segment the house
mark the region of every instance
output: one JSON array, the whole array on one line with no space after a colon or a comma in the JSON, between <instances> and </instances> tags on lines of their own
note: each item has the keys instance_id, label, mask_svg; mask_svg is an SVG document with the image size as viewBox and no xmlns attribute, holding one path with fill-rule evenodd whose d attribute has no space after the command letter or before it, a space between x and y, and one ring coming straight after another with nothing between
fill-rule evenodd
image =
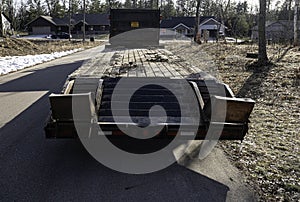
<instances>
[{"instance_id":1,"label":"house","mask_svg":"<svg viewBox=\"0 0 300 202\"><path fill-rule=\"evenodd\" d=\"M176 38L180 36L186 36L190 37L194 35L196 17L172 17L171 18L163 20L162 19L161 25L161 29L160 33L161 37L174 37ZM215 38L220 35L224 35L226 27L221 23L216 20L213 16L202 16L201 18L200 16L199 32L203 36L204 32L207 30L210 38Z\"/></svg>"},{"instance_id":2,"label":"house","mask_svg":"<svg viewBox=\"0 0 300 202\"><path fill-rule=\"evenodd\" d=\"M294 36L294 23L293 21L281 20L277 20L279 21L270 22L266 22L266 37L268 41L276 43L281 42L289 42L293 40ZM256 26L252 28L252 32L251 39L254 41L258 41L258 26ZM298 22L299 37L300 37L300 22Z\"/></svg>"},{"instance_id":3,"label":"house","mask_svg":"<svg viewBox=\"0 0 300 202\"><path fill-rule=\"evenodd\" d=\"M9 19L6 15L2 13L1 16L2 20L3 34L4 35L13 34L13 29L11 23Z\"/></svg>"},{"instance_id":4,"label":"house","mask_svg":"<svg viewBox=\"0 0 300 202\"><path fill-rule=\"evenodd\" d=\"M220 36L225 36L225 32L227 28L225 25L219 22L214 18L210 18L201 22L200 20L199 31L199 32L203 37L204 32L208 30L209 38L216 38Z\"/></svg>"},{"instance_id":5,"label":"house","mask_svg":"<svg viewBox=\"0 0 300 202\"><path fill-rule=\"evenodd\" d=\"M180 36L178 35L192 36L194 33L195 17L170 17L172 18L164 19L161 22L160 29L161 27L161 36L170 36L175 35Z\"/></svg>"},{"instance_id":6,"label":"house","mask_svg":"<svg viewBox=\"0 0 300 202\"><path fill-rule=\"evenodd\" d=\"M61 32L69 32L69 17L59 18L55 18L48 16L40 16L35 19L29 23L27 25L28 30L31 35L48 34L55 34ZM109 23L109 14L86 14L85 23L85 30L87 35L101 34L109 32L110 21ZM81 34L83 31L83 14L76 14L71 16L71 30L72 34Z\"/></svg>"},{"instance_id":7,"label":"house","mask_svg":"<svg viewBox=\"0 0 300 202\"><path fill-rule=\"evenodd\" d=\"M86 34L90 35L93 34L99 34L108 33L109 31L110 25L109 14L86 14L85 23L85 28ZM72 19L73 25L72 33L75 34L81 34L83 29L83 14L76 14L78 15L73 15ZM69 21L69 17L65 18L64 17L64 21Z\"/></svg>"}]
</instances>

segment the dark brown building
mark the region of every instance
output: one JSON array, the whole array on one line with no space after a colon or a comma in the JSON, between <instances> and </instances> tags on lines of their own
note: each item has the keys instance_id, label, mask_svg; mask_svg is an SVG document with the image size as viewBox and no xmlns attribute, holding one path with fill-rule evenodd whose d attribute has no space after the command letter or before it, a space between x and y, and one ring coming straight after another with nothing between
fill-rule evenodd
<instances>
[{"instance_id":1,"label":"dark brown building","mask_svg":"<svg viewBox=\"0 0 300 202\"><path fill-rule=\"evenodd\" d=\"M69 32L69 17L59 18L55 18L48 16L40 16L27 24L29 33L33 35L44 34L56 34L60 32ZM99 34L108 33L110 24L109 19L109 14L86 14L85 26L86 34L89 35L94 35ZM71 30L72 34L82 34L83 28L83 14L77 14L72 16L71 21Z\"/></svg>"}]
</instances>

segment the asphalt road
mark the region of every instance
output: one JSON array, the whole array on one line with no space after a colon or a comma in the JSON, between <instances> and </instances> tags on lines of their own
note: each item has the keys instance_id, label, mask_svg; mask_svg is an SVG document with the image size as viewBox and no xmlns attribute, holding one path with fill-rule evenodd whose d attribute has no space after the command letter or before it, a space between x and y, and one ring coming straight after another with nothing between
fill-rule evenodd
<instances>
[{"instance_id":1,"label":"asphalt road","mask_svg":"<svg viewBox=\"0 0 300 202\"><path fill-rule=\"evenodd\" d=\"M101 51L103 47L99 47L53 61L4 76L0 76L0 201L227 201L254 201L253 193L241 182L241 175L230 164L220 150L215 150L210 157L203 161L197 160L190 161L185 165L174 164L168 168L155 173L144 175L132 175L120 173L106 168L91 157L78 140L46 140L43 129L50 108L48 98L49 93L59 93L68 75L81 66L83 62Z\"/></svg>"}]
</instances>

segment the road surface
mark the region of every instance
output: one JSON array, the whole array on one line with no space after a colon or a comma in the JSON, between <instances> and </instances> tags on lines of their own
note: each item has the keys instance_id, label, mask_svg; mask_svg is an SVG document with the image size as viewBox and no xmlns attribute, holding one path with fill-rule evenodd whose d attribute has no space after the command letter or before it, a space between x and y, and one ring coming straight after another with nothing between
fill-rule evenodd
<instances>
[{"instance_id":1,"label":"road surface","mask_svg":"<svg viewBox=\"0 0 300 202\"><path fill-rule=\"evenodd\" d=\"M51 93L59 93L68 75L81 66L85 60L89 59L104 48L98 47L24 70L0 77L0 201L127 201L251 201L255 200L252 193L241 181L241 176L236 169L232 167L221 151L217 149L206 159L202 161L198 160L189 161L185 167L178 164L174 164L168 168L159 172L145 175L132 175L119 173L103 166L90 156L78 140L46 140L42 130L50 108L47 96Z\"/></svg>"}]
</instances>

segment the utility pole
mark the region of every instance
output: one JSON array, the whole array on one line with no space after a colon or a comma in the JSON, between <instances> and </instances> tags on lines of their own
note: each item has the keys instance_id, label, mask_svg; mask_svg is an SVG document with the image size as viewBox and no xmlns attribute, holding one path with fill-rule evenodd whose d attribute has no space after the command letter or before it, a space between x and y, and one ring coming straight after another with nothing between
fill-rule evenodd
<instances>
[{"instance_id":1,"label":"utility pole","mask_svg":"<svg viewBox=\"0 0 300 202\"><path fill-rule=\"evenodd\" d=\"M83 3L83 42L85 42L86 35L85 30L86 16L86 0L84 0Z\"/></svg>"},{"instance_id":2,"label":"utility pole","mask_svg":"<svg viewBox=\"0 0 300 202\"><path fill-rule=\"evenodd\" d=\"M298 26L298 14L299 4L299 0L295 0L294 16L294 46L298 46L299 44L298 33L299 35L298 31L299 27Z\"/></svg>"},{"instance_id":3,"label":"utility pole","mask_svg":"<svg viewBox=\"0 0 300 202\"><path fill-rule=\"evenodd\" d=\"M69 0L69 41L71 41L71 14L72 0Z\"/></svg>"}]
</instances>

